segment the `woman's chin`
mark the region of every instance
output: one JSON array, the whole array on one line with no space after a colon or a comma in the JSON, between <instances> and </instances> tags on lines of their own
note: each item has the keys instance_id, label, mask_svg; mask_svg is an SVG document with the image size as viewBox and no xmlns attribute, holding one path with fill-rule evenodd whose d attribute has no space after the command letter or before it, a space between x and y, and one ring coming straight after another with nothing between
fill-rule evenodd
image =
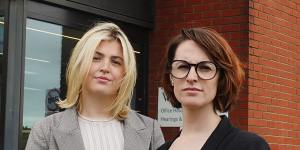
<instances>
[{"instance_id":1,"label":"woman's chin","mask_svg":"<svg viewBox=\"0 0 300 150\"><path fill-rule=\"evenodd\" d=\"M181 103L182 107L184 107L190 109L200 109L208 105L208 103L201 102L197 101L198 102L194 101L185 101L187 102L183 102Z\"/></svg>"}]
</instances>

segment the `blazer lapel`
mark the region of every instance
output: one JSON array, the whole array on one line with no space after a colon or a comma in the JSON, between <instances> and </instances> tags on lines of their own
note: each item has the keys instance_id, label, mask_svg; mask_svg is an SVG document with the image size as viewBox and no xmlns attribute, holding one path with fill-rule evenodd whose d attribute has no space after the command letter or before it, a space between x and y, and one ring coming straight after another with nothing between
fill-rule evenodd
<instances>
[{"instance_id":1,"label":"blazer lapel","mask_svg":"<svg viewBox=\"0 0 300 150\"><path fill-rule=\"evenodd\" d=\"M224 149L224 147L220 147L221 144L224 140L227 135L231 133L234 129L234 128L231 124L226 116L221 116L221 118L222 118L220 122L216 128L212 133L208 139L207 140L205 144L203 145L202 150L213 149L215 150L220 149Z\"/></svg>"},{"instance_id":2,"label":"blazer lapel","mask_svg":"<svg viewBox=\"0 0 300 150\"><path fill-rule=\"evenodd\" d=\"M80 130L76 112L75 108L71 108L73 109L68 109L64 111L63 116L62 114L61 122L57 127L53 129L53 134L59 150L71 150L69 149L76 150L84 150L83 142Z\"/></svg>"},{"instance_id":3,"label":"blazer lapel","mask_svg":"<svg viewBox=\"0 0 300 150\"><path fill-rule=\"evenodd\" d=\"M135 112L131 112L127 115L129 116L124 120L124 128L123 132L124 136L124 150L149 150L151 140L151 136L152 130L146 127L146 126L140 117Z\"/></svg>"}]
</instances>

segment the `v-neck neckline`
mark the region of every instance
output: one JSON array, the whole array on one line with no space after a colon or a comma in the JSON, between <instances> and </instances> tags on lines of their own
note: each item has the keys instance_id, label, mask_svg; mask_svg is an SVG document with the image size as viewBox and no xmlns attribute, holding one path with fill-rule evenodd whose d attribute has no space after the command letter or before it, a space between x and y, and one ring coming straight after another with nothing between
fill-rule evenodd
<instances>
[{"instance_id":1,"label":"v-neck neckline","mask_svg":"<svg viewBox=\"0 0 300 150\"><path fill-rule=\"evenodd\" d=\"M218 147L224 139L234 128L227 117L224 115L221 116L221 120L217 126L209 137L204 144L200 150L217 149ZM168 142L167 146L166 147L170 148L174 141L180 136L181 132L181 130L178 135L172 141Z\"/></svg>"}]
</instances>

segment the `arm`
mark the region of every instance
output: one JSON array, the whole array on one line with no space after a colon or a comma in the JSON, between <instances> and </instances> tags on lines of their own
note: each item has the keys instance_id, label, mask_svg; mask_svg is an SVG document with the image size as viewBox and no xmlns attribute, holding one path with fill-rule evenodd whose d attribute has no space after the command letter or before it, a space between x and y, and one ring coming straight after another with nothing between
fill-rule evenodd
<instances>
[{"instance_id":1,"label":"arm","mask_svg":"<svg viewBox=\"0 0 300 150\"><path fill-rule=\"evenodd\" d=\"M161 129L160 126L156 120L154 120L153 123L153 132L151 142L151 150L155 150L165 142L163 134Z\"/></svg>"},{"instance_id":2,"label":"arm","mask_svg":"<svg viewBox=\"0 0 300 150\"><path fill-rule=\"evenodd\" d=\"M45 134L43 130L43 126L41 122L40 122L36 124L31 130L26 146L25 150L49 150L48 145Z\"/></svg>"}]
</instances>

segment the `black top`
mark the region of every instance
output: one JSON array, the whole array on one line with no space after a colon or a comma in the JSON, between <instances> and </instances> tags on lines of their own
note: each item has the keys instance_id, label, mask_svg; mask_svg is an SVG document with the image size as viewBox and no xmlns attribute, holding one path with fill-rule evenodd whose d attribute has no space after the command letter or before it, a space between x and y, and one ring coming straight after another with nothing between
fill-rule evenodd
<instances>
[{"instance_id":1,"label":"black top","mask_svg":"<svg viewBox=\"0 0 300 150\"><path fill-rule=\"evenodd\" d=\"M257 135L253 133L247 132L234 127L230 122L226 116L221 116L221 120L217 127L210 136L206 142L203 146L201 150L270 150L269 146L264 139ZM174 140L167 142L157 149L158 150L168 150L172 144L175 140L174 138Z\"/></svg>"}]
</instances>

